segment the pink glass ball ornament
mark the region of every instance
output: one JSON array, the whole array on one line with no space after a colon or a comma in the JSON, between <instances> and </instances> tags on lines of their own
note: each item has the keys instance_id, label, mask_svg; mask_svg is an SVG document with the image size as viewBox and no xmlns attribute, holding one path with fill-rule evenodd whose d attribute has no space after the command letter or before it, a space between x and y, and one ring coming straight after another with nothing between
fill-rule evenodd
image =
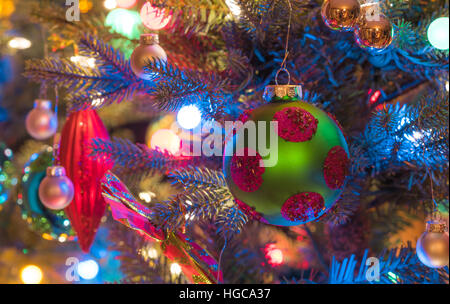
<instances>
[{"instance_id":1,"label":"pink glass ball ornament","mask_svg":"<svg viewBox=\"0 0 450 304\"><path fill-rule=\"evenodd\" d=\"M57 117L52 110L52 104L50 100L37 99L34 104L34 107L27 115L25 123L27 131L32 137L38 140L44 140L49 138L56 133L58 124Z\"/></svg>"},{"instance_id":2,"label":"pink glass ball ornament","mask_svg":"<svg viewBox=\"0 0 450 304\"><path fill-rule=\"evenodd\" d=\"M48 208L54 210L61 210L67 207L71 202L74 196L74 187L72 181L66 176L66 172L63 166L52 166L47 168L47 175L42 181L39 187L39 197L43 205Z\"/></svg>"}]
</instances>

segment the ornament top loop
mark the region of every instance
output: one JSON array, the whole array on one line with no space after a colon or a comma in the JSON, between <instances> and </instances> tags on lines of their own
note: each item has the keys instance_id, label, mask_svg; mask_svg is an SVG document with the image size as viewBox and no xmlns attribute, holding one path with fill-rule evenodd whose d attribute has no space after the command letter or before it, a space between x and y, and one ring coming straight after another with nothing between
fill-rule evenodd
<instances>
[{"instance_id":1,"label":"ornament top loop","mask_svg":"<svg viewBox=\"0 0 450 304\"><path fill-rule=\"evenodd\" d=\"M47 168L47 176L58 177L62 176L66 176L66 172L64 167L60 166L51 166Z\"/></svg>"},{"instance_id":2,"label":"ornament top loop","mask_svg":"<svg viewBox=\"0 0 450 304\"><path fill-rule=\"evenodd\" d=\"M159 44L159 38L158 34L152 33L148 33L144 34L141 34L140 37L140 44L143 45L150 45Z\"/></svg>"},{"instance_id":3,"label":"ornament top loop","mask_svg":"<svg viewBox=\"0 0 450 304\"><path fill-rule=\"evenodd\" d=\"M287 68L280 68L277 72L275 77L275 81L277 86L279 85L278 82L278 77L279 73L283 71L287 73L288 77L288 81L287 85L290 85L290 81L291 79L289 71L288 72Z\"/></svg>"}]
</instances>

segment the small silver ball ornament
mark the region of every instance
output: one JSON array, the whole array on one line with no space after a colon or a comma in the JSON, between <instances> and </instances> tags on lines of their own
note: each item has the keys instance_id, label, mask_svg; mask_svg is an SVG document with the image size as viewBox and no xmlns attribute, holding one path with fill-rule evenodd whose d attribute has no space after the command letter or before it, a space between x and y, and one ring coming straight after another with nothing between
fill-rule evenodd
<instances>
[{"instance_id":1,"label":"small silver ball ornament","mask_svg":"<svg viewBox=\"0 0 450 304\"><path fill-rule=\"evenodd\" d=\"M74 196L74 187L72 181L66 176L66 172L63 166L52 166L47 168L47 175L40 184L39 189L39 197L43 205L48 208L54 210L61 210L67 207L71 202Z\"/></svg>"}]
</instances>

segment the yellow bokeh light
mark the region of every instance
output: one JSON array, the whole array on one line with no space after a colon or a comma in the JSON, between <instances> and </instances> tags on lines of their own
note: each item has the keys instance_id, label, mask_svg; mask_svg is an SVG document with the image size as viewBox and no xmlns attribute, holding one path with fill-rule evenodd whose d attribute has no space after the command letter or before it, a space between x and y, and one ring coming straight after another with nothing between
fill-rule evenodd
<instances>
[{"instance_id":1,"label":"yellow bokeh light","mask_svg":"<svg viewBox=\"0 0 450 304\"><path fill-rule=\"evenodd\" d=\"M37 266L35 265L28 265L21 269L20 275L21 279L24 284L37 284L41 283L43 276L42 270Z\"/></svg>"},{"instance_id":2,"label":"yellow bokeh light","mask_svg":"<svg viewBox=\"0 0 450 304\"><path fill-rule=\"evenodd\" d=\"M90 0L80 0L79 3L79 8L81 13L86 13L90 11L92 9L93 5L92 1Z\"/></svg>"}]
</instances>

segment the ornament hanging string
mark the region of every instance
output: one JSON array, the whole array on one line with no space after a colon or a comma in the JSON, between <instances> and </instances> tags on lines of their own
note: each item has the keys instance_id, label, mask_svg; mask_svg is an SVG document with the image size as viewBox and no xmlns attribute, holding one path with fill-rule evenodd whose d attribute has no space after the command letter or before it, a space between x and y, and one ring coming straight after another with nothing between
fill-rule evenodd
<instances>
[{"instance_id":1,"label":"ornament hanging string","mask_svg":"<svg viewBox=\"0 0 450 304\"><path fill-rule=\"evenodd\" d=\"M290 0L287 0L287 1L289 8L288 28L287 31L285 46L285 50L284 57L279 70L277 72L275 77L275 81L278 86L278 79L279 73L283 71L287 73L288 77L288 85L290 84L290 80L291 80L290 74L287 68L287 60L289 53L289 49L288 51L289 45L290 31L291 27L292 11L292 5Z\"/></svg>"},{"instance_id":2,"label":"ornament hanging string","mask_svg":"<svg viewBox=\"0 0 450 304\"><path fill-rule=\"evenodd\" d=\"M59 165L59 141L60 137L58 133L56 132L53 138L53 155L54 165ZM58 88L59 87L55 86L55 103L54 114L56 118L58 117L58 113L59 97Z\"/></svg>"}]
</instances>

